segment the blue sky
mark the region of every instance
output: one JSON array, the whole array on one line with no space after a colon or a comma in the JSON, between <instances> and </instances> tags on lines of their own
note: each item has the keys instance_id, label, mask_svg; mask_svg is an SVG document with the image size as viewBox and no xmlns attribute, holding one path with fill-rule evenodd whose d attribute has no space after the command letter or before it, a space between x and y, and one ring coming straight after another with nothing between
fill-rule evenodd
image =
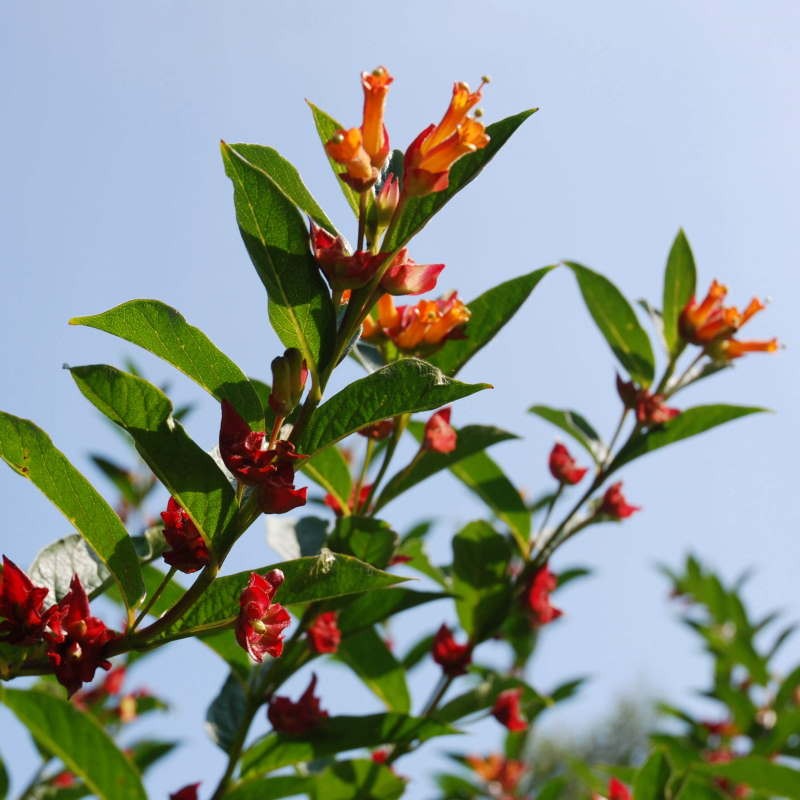
<instances>
[{"instance_id":1,"label":"blue sky","mask_svg":"<svg viewBox=\"0 0 800 800\"><path fill-rule=\"evenodd\" d=\"M675 564L691 548L730 576L753 565L752 597L758 610L778 606L800 619L796 589L798 501L794 484L798 381L796 334L800 112L800 10L794 2L502 2L409 2L399 4L338 3L6 3L0 11L4 166L0 200L1 408L34 419L89 474L88 450L120 453L118 440L77 392L61 363L116 363L133 354L152 380L170 380L176 400L198 402L189 430L210 447L216 435L217 407L169 368L96 331L65 326L71 316L97 312L134 297L157 297L177 307L251 374L263 376L279 345L265 326L264 298L234 225L230 189L218 156L218 139L271 144L295 162L323 206L344 227L348 213L324 161L303 98L308 97L349 125L360 120L359 71L384 63L395 76L387 118L392 141L400 147L443 112L453 81L493 76L483 104L489 122L533 105L541 107L486 172L419 237L412 251L417 262L447 262L440 284L470 298L505 279L565 257L607 273L629 297L658 300L665 257L676 230L683 225L694 247L702 285L716 277L729 284L734 302L770 295L772 306L751 326L754 337L779 336L788 347L776 356L754 356L682 397L682 404L721 401L766 405L778 412L743 421L648 458L623 473L628 497L645 510L624 525L595 528L562 553L554 565L591 564L596 576L561 595L565 619L549 631L528 677L545 691L563 678L591 672L596 678L579 699L552 716L548 726L567 727L597 716L632 685L678 700L706 679L698 645L676 624L656 562ZM455 422L497 422L525 437L494 452L518 483L533 494L548 486L545 461L555 433L524 411L535 402L579 408L608 434L617 414L612 357L588 319L571 276L562 270L550 275L493 345L470 364L463 378L488 381L497 388L459 403ZM155 770L149 785L153 798L199 778L209 790L222 767L222 756L205 738L201 725L206 704L225 676L218 662L189 642L143 666L140 680L173 700L176 716L158 723L159 735L179 737L185 745L170 764ZM65 522L32 487L4 469L0 473L1 550L25 566L40 547L68 532ZM482 512L451 479L445 478L388 508L390 521L407 525L421 507L441 511L445 523L435 549L447 552L447 532ZM321 681L333 711L362 702L345 670L332 667ZM231 560L239 570L271 559L256 525ZM4 735L0 750L22 781L34 764L30 746ZM488 748L498 739L488 723L463 748ZM401 644L414 636L408 621L395 631ZM414 683L421 694L435 673L426 670ZM787 647L787 664L800 655L796 641Z\"/></svg>"}]
</instances>

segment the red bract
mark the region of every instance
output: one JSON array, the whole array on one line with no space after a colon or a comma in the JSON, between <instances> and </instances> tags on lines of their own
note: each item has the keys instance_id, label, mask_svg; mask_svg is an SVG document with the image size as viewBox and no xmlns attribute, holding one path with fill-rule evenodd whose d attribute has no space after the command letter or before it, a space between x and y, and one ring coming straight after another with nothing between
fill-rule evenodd
<instances>
[{"instance_id":1,"label":"red bract","mask_svg":"<svg viewBox=\"0 0 800 800\"><path fill-rule=\"evenodd\" d=\"M187 785L176 792L169 795L169 800L198 800L198 788L201 784L199 782Z\"/></svg>"},{"instance_id":2,"label":"red bract","mask_svg":"<svg viewBox=\"0 0 800 800\"><path fill-rule=\"evenodd\" d=\"M168 564L185 573L192 573L206 566L209 562L209 552L205 541L184 509L171 497L168 502L167 508L161 515L164 525L164 536L171 549L163 554L164 561Z\"/></svg>"},{"instance_id":3,"label":"red bract","mask_svg":"<svg viewBox=\"0 0 800 800\"><path fill-rule=\"evenodd\" d=\"M45 636L48 643L47 654L53 664L56 677L66 688L71 697L83 684L92 680L98 667L107 670L111 668L111 663L103 657L106 644L116 636L100 619L90 616L89 600L79 579L76 574L72 579L69 591L53 609Z\"/></svg>"},{"instance_id":4,"label":"red bract","mask_svg":"<svg viewBox=\"0 0 800 800\"><path fill-rule=\"evenodd\" d=\"M407 248L403 248L397 254L381 279L380 284L383 291L391 295L417 295L433 290L436 286L438 277L445 267L445 264L430 264L420 265L408 256Z\"/></svg>"},{"instance_id":5,"label":"red bract","mask_svg":"<svg viewBox=\"0 0 800 800\"><path fill-rule=\"evenodd\" d=\"M520 708L520 701L522 690L518 688L504 691L499 694L492 709L492 715L503 725L513 732L518 732L527 729L528 725L521 715Z\"/></svg>"},{"instance_id":6,"label":"red bract","mask_svg":"<svg viewBox=\"0 0 800 800\"><path fill-rule=\"evenodd\" d=\"M544 565L535 572L531 580L527 593L527 604L531 614L533 622L538 625L548 624L561 616L563 612L550 603L550 593L557 588L557 577Z\"/></svg>"},{"instance_id":7,"label":"red bract","mask_svg":"<svg viewBox=\"0 0 800 800\"><path fill-rule=\"evenodd\" d=\"M240 611L236 626L236 638L241 647L257 662L262 662L265 654L278 658L283 650L283 632L290 622L290 616L284 607L271 601L285 578L280 570L272 570L265 577L252 572L247 586L240 595Z\"/></svg>"},{"instance_id":8,"label":"red bract","mask_svg":"<svg viewBox=\"0 0 800 800\"><path fill-rule=\"evenodd\" d=\"M674 418L681 413L678 409L667 407L664 402L666 397L661 394L650 394L647 389L636 387L633 381L624 382L617 374L617 391L626 408L635 410L637 420L641 425L653 426L662 424Z\"/></svg>"},{"instance_id":9,"label":"red bract","mask_svg":"<svg viewBox=\"0 0 800 800\"><path fill-rule=\"evenodd\" d=\"M335 653L338 649L341 639L341 632L337 623L338 614L334 611L320 613L308 628L308 637L312 648L317 654Z\"/></svg>"},{"instance_id":10,"label":"red bract","mask_svg":"<svg viewBox=\"0 0 800 800\"><path fill-rule=\"evenodd\" d=\"M279 733L294 735L302 735L315 729L328 717L328 713L320 708L320 699L314 695L317 679L316 674L313 674L309 685L296 703L284 696L275 697L270 701L268 709L268 718L274 729Z\"/></svg>"},{"instance_id":11,"label":"red bract","mask_svg":"<svg viewBox=\"0 0 800 800\"><path fill-rule=\"evenodd\" d=\"M274 471L268 475L259 486L258 495L259 506L263 513L272 514L278 514L285 513L306 503L307 499L307 486L297 490L294 485L294 468L289 461L279 461L275 466Z\"/></svg>"},{"instance_id":12,"label":"red bract","mask_svg":"<svg viewBox=\"0 0 800 800\"><path fill-rule=\"evenodd\" d=\"M3 555L3 568L0 572L0 618L5 618L0 623L0 641L18 645L31 645L41 641L46 626L51 612L42 608L49 589L42 587L35 587L26 574L9 559Z\"/></svg>"},{"instance_id":13,"label":"red bract","mask_svg":"<svg viewBox=\"0 0 800 800\"><path fill-rule=\"evenodd\" d=\"M630 790L622 782L617 779L612 777L609 781L608 786L608 800L632 800L632 796ZM593 796L593 800L605 800L601 795L595 794Z\"/></svg>"},{"instance_id":14,"label":"red bract","mask_svg":"<svg viewBox=\"0 0 800 800\"><path fill-rule=\"evenodd\" d=\"M444 673L452 677L465 674L471 662L472 646L469 642L463 645L457 644L447 624L442 624L435 636L432 648L432 656L435 662L441 666Z\"/></svg>"},{"instance_id":15,"label":"red bract","mask_svg":"<svg viewBox=\"0 0 800 800\"><path fill-rule=\"evenodd\" d=\"M552 449L548 461L550 472L556 480L563 484L574 485L580 482L588 470L588 468L578 467L576 462L563 443L556 443Z\"/></svg>"},{"instance_id":16,"label":"red bract","mask_svg":"<svg viewBox=\"0 0 800 800\"><path fill-rule=\"evenodd\" d=\"M622 492L622 482L613 483L606 491L598 510L600 513L605 514L615 519L620 520L629 517L634 513L642 509L641 507L631 506L626 500Z\"/></svg>"},{"instance_id":17,"label":"red bract","mask_svg":"<svg viewBox=\"0 0 800 800\"><path fill-rule=\"evenodd\" d=\"M454 451L457 445L457 431L450 425L451 407L446 407L434 413L426 423L424 431L423 449L445 454Z\"/></svg>"}]
</instances>

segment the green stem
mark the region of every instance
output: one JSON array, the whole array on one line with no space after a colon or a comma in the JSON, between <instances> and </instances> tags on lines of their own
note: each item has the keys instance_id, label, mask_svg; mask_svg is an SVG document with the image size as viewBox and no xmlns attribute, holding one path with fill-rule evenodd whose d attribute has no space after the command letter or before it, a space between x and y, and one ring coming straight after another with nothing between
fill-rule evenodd
<instances>
[{"instance_id":1,"label":"green stem","mask_svg":"<svg viewBox=\"0 0 800 800\"><path fill-rule=\"evenodd\" d=\"M628 412L630 409L624 406L622 413L616 428L609 443L605 456L598 469L599 472L607 470L612 460L614 447L622 431Z\"/></svg>"},{"instance_id":2,"label":"green stem","mask_svg":"<svg viewBox=\"0 0 800 800\"><path fill-rule=\"evenodd\" d=\"M536 538L537 541L544 533L552 512L564 489L564 483L560 482L557 491L553 494L547 507L545 515L541 524L539 534ZM533 543L531 543L531 547L533 547Z\"/></svg>"},{"instance_id":3,"label":"green stem","mask_svg":"<svg viewBox=\"0 0 800 800\"><path fill-rule=\"evenodd\" d=\"M399 442L407 426L411 415L409 414L402 414L394 417L394 428L391 439L387 445L379 472L372 484L369 495L366 499L364 507L368 509L377 490L385 477ZM380 496L375 505L374 511L377 511L382 505Z\"/></svg>"},{"instance_id":4,"label":"green stem","mask_svg":"<svg viewBox=\"0 0 800 800\"><path fill-rule=\"evenodd\" d=\"M364 457L362 461L361 468L353 490L353 514L359 514L361 510L361 504L359 500L360 492L366 478L369 466L371 462L375 446L375 440L368 436L367 440Z\"/></svg>"},{"instance_id":5,"label":"green stem","mask_svg":"<svg viewBox=\"0 0 800 800\"><path fill-rule=\"evenodd\" d=\"M363 250L367 208L368 190L366 191L362 191L359 195L359 204L358 227L356 252Z\"/></svg>"},{"instance_id":6,"label":"green stem","mask_svg":"<svg viewBox=\"0 0 800 800\"><path fill-rule=\"evenodd\" d=\"M705 350L701 350L684 371L673 385L672 388L664 393L665 400L682 389L689 385L691 381L684 383L692 371L706 355Z\"/></svg>"},{"instance_id":7,"label":"green stem","mask_svg":"<svg viewBox=\"0 0 800 800\"><path fill-rule=\"evenodd\" d=\"M166 588L176 573L176 567L172 566L162 580L138 615L128 633L133 634L139 625Z\"/></svg>"}]
</instances>

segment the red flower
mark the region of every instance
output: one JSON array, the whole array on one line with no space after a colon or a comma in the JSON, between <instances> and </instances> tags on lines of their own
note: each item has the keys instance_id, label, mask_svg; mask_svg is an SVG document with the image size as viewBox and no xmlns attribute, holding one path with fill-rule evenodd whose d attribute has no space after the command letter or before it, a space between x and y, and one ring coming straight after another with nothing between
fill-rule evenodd
<instances>
[{"instance_id":1,"label":"red flower","mask_svg":"<svg viewBox=\"0 0 800 800\"><path fill-rule=\"evenodd\" d=\"M432 656L435 662L441 666L445 674L452 677L465 674L471 662L472 646L469 642L462 645L457 644L447 624L442 624L435 636L432 648Z\"/></svg>"},{"instance_id":2,"label":"red flower","mask_svg":"<svg viewBox=\"0 0 800 800\"><path fill-rule=\"evenodd\" d=\"M445 267L445 264L432 264L420 265L408 256L407 248L403 248L397 254L381 279L380 284L383 291L391 295L416 295L430 291L436 287L438 277Z\"/></svg>"},{"instance_id":3,"label":"red flower","mask_svg":"<svg viewBox=\"0 0 800 800\"><path fill-rule=\"evenodd\" d=\"M481 101L481 91L488 79L484 80L475 92L470 92L468 85L461 82L454 83L452 97L448 109L438 125L431 125L422 131L405 152L403 191L407 196L419 196L447 189L449 182L449 172L453 164L463 156L485 147L490 142L483 125L475 119L467 117L468 112Z\"/></svg>"},{"instance_id":4,"label":"red flower","mask_svg":"<svg viewBox=\"0 0 800 800\"><path fill-rule=\"evenodd\" d=\"M72 700L73 704L80 708L85 709L95 704L103 701L109 697L120 693L123 685L126 673L126 666L120 666L112 669L105 677L101 684L91 689L86 690L82 690L73 695Z\"/></svg>"},{"instance_id":5,"label":"red flower","mask_svg":"<svg viewBox=\"0 0 800 800\"><path fill-rule=\"evenodd\" d=\"M382 440L387 438L394 432L394 419L390 418L373 423L362 428L357 433L369 439Z\"/></svg>"},{"instance_id":6,"label":"red flower","mask_svg":"<svg viewBox=\"0 0 800 800\"><path fill-rule=\"evenodd\" d=\"M51 785L56 788L67 788L76 784L77 780L75 774L67 770L63 770L55 775L50 781Z\"/></svg>"},{"instance_id":7,"label":"red flower","mask_svg":"<svg viewBox=\"0 0 800 800\"><path fill-rule=\"evenodd\" d=\"M169 800L198 800L198 788L201 784L199 782L187 785L176 792L169 795Z\"/></svg>"},{"instance_id":8,"label":"red flower","mask_svg":"<svg viewBox=\"0 0 800 800\"><path fill-rule=\"evenodd\" d=\"M341 639L341 632L337 623L338 614L334 611L328 611L318 615L308 629L308 636L313 650L318 654L335 653L338 649Z\"/></svg>"},{"instance_id":9,"label":"red flower","mask_svg":"<svg viewBox=\"0 0 800 800\"><path fill-rule=\"evenodd\" d=\"M0 641L23 646L35 644L41 640L52 611L43 609L43 604L49 590L44 587L35 587L26 574L9 559L3 555L3 568L0 572L0 618L5 618L0 624Z\"/></svg>"},{"instance_id":10,"label":"red flower","mask_svg":"<svg viewBox=\"0 0 800 800\"><path fill-rule=\"evenodd\" d=\"M617 391L626 408L635 409L637 421L641 424L650 426L659 425L671 420L681 413L678 409L667 407L664 403L665 397L661 394L650 394L645 388L637 388L633 381L624 382L617 374Z\"/></svg>"},{"instance_id":11,"label":"red flower","mask_svg":"<svg viewBox=\"0 0 800 800\"><path fill-rule=\"evenodd\" d=\"M424 430L423 449L445 454L454 451L457 445L457 431L450 425L451 407L446 407L434 413L427 422Z\"/></svg>"},{"instance_id":12,"label":"red flower","mask_svg":"<svg viewBox=\"0 0 800 800\"><path fill-rule=\"evenodd\" d=\"M206 566L209 562L209 553L207 544L186 512L171 496L167 508L161 515L164 525L164 536L171 549L163 554L164 561L168 564L185 573L192 573Z\"/></svg>"},{"instance_id":13,"label":"red flower","mask_svg":"<svg viewBox=\"0 0 800 800\"><path fill-rule=\"evenodd\" d=\"M609 780L608 787L608 800L632 800L632 796L630 790L621 782L613 777ZM593 795L593 800L604 800L603 796L596 794Z\"/></svg>"},{"instance_id":14,"label":"red flower","mask_svg":"<svg viewBox=\"0 0 800 800\"><path fill-rule=\"evenodd\" d=\"M372 488L372 484L365 484L358 491L358 496L356 502L356 486L352 489L348 499L348 508L352 514L358 511L365 511L364 506L370 494ZM337 498L328 492L323 499L324 504L331 508L337 516L342 516L343 510Z\"/></svg>"},{"instance_id":15,"label":"red flower","mask_svg":"<svg viewBox=\"0 0 800 800\"><path fill-rule=\"evenodd\" d=\"M320 699L314 695L317 678L313 673L309 685L297 702L291 701L288 697L280 696L274 698L270 701L268 709L268 718L276 732L291 735L302 735L315 729L328 717L328 713L320 708Z\"/></svg>"},{"instance_id":16,"label":"red flower","mask_svg":"<svg viewBox=\"0 0 800 800\"><path fill-rule=\"evenodd\" d=\"M549 468L551 473L556 480L563 484L574 485L580 482L588 470L588 468L578 467L575 460L569 452L565 445L557 442L553 447L549 456Z\"/></svg>"},{"instance_id":17,"label":"red flower","mask_svg":"<svg viewBox=\"0 0 800 800\"><path fill-rule=\"evenodd\" d=\"M520 699L522 692L521 688L505 690L499 694L492 709L492 715L503 725L513 732L518 732L527 729L528 724L521 715L520 710Z\"/></svg>"},{"instance_id":18,"label":"red flower","mask_svg":"<svg viewBox=\"0 0 800 800\"><path fill-rule=\"evenodd\" d=\"M563 612L550 603L550 593L557 588L557 578L545 564L534 573L527 592L527 603L534 623L541 626L549 623L562 616Z\"/></svg>"},{"instance_id":19,"label":"red flower","mask_svg":"<svg viewBox=\"0 0 800 800\"><path fill-rule=\"evenodd\" d=\"M111 668L111 663L103 657L106 644L116 636L100 619L90 616L89 600L79 579L76 574L72 579L69 591L53 609L45 636L48 642L47 654L53 665L56 678L66 687L70 696L80 688L82 683L92 681L98 667L107 670Z\"/></svg>"},{"instance_id":20,"label":"red flower","mask_svg":"<svg viewBox=\"0 0 800 800\"><path fill-rule=\"evenodd\" d=\"M628 504L621 490L622 482L613 483L606 491L598 509L598 513L605 514L617 520L619 520L629 517L634 513L642 509Z\"/></svg>"},{"instance_id":21,"label":"red flower","mask_svg":"<svg viewBox=\"0 0 800 800\"><path fill-rule=\"evenodd\" d=\"M278 658L283 650L283 632L290 622L290 616L284 607L271 601L284 579L283 573L276 569L263 576L252 572L247 586L240 595L240 611L236 626L236 638L241 647L257 662L262 662L265 654Z\"/></svg>"},{"instance_id":22,"label":"red flower","mask_svg":"<svg viewBox=\"0 0 800 800\"><path fill-rule=\"evenodd\" d=\"M272 514L281 514L304 505L307 501L307 486L297 490L294 485L294 468L289 461L278 461L273 472L266 477L259 487L258 502L263 513Z\"/></svg>"},{"instance_id":23,"label":"red flower","mask_svg":"<svg viewBox=\"0 0 800 800\"><path fill-rule=\"evenodd\" d=\"M371 759L374 763L383 764L386 762L390 754L390 748L381 748L371 752Z\"/></svg>"}]
</instances>

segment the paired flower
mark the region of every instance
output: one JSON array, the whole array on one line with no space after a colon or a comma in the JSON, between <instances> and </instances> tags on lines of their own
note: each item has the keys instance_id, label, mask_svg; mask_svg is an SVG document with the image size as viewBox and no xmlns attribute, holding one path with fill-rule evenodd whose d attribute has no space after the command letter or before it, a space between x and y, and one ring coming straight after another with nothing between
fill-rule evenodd
<instances>
[{"instance_id":1,"label":"paired flower","mask_svg":"<svg viewBox=\"0 0 800 800\"><path fill-rule=\"evenodd\" d=\"M454 163L464 156L483 148L490 142L483 125L477 119L466 116L481 100L483 87L489 80L484 77L476 92L471 92L467 83L458 82L454 84L450 103L441 121L436 125L430 125L419 134L406 151L404 161L403 193L408 196L420 196L446 189L449 184L449 172Z\"/></svg>"},{"instance_id":2,"label":"paired flower","mask_svg":"<svg viewBox=\"0 0 800 800\"><path fill-rule=\"evenodd\" d=\"M560 484L574 485L580 482L588 470L588 468L578 467L577 463L566 447L563 443L557 442L552 449L549 456L548 465L552 475Z\"/></svg>"},{"instance_id":3,"label":"paired flower","mask_svg":"<svg viewBox=\"0 0 800 800\"><path fill-rule=\"evenodd\" d=\"M742 313L734 306L723 306L728 289L714 279L704 300L698 304L695 297L691 298L682 311L679 318L679 330L682 337L687 342L704 347L710 356L716 360L725 361L740 357L748 352L773 352L778 349L778 339L762 340L740 341L733 338L739 329L756 314L765 308L764 303L754 297Z\"/></svg>"},{"instance_id":4,"label":"paired flower","mask_svg":"<svg viewBox=\"0 0 800 800\"><path fill-rule=\"evenodd\" d=\"M444 674L453 677L465 674L472 658L472 645L468 642L462 645L456 642L450 629L446 624L442 624L435 636L432 648L432 656L434 661L441 666Z\"/></svg>"},{"instance_id":5,"label":"paired flower","mask_svg":"<svg viewBox=\"0 0 800 800\"><path fill-rule=\"evenodd\" d=\"M284 580L284 574L276 568L264 576L252 572L247 586L240 595L240 611L236 626L236 640L253 660L260 663L267 654L275 658L280 656L283 651L283 632L290 622L290 615L282 605L272 602L276 592Z\"/></svg>"},{"instance_id":6,"label":"paired flower","mask_svg":"<svg viewBox=\"0 0 800 800\"><path fill-rule=\"evenodd\" d=\"M310 228L310 239L314 256L332 289L338 291L362 288L370 282L389 257L386 253L372 253L360 250L350 255L344 239L340 236L335 237L312 221ZM408 248L402 248L392 259L380 280L380 285L383 291L392 295L421 294L435 288L438 277L444 268L445 264L417 264L408 254Z\"/></svg>"},{"instance_id":7,"label":"paired flower","mask_svg":"<svg viewBox=\"0 0 800 800\"><path fill-rule=\"evenodd\" d=\"M663 394L652 394L646 389L642 387L637 387L633 381L624 381L617 373L616 380L617 392L625 407L635 411L637 422L641 425L653 426L660 425L673 419L681 413L679 409L667 407L664 402L666 398Z\"/></svg>"},{"instance_id":8,"label":"paired flower","mask_svg":"<svg viewBox=\"0 0 800 800\"><path fill-rule=\"evenodd\" d=\"M547 624L562 616L563 612L551 604L549 594L557 588L557 579L546 564L536 571L532 577L526 594L527 604L533 623L540 626Z\"/></svg>"},{"instance_id":9,"label":"paired flower","mask_svg":"<svg viewBox=\"0 0 800 800\"><path fill-rule=\"evenodd\" d=\"M3 568L0 572L0 624L0 641L23 646L35 644L41 641L49 618L52 614L52 608L44 610L44 602L48 594L48 589L43 587L35 587L26 574L9 559L3 555Z\"/></svg>"},{"instance_id":10,"label":"paired flower","mask_svg":"<svg viewBox=\"0 0 800 800\"><path fill-rule=\"evenodd\" d=\"M163 555L164 561L171 566L184 573L192 573L206 566L209 562L209 553L207 544L186 512L171 496L166 509L161 515L164 525L164 536L170 548Z\"/></svg>"},{"instance_id":11,"label":"paired flower","mask_svg":"<svg viewBox=\"0 0 800 800\"><path fill-rule=\"evenodd\" d=\"M522 693L522 688L504 690L498 695L491 712L494 717L511 732L519 732L527 729L528 724L521 715L520 706L520 700Z\"/></svg>"},{"instance_id":12,"label":"paired flower","mask_svg":"<svg viewBox=\"0 0 800 800\"><path fill-rule=\"evenodd\" d=\"M606 491L598 508L598 513L607 515L616 520L620 520L629 517L642 508L630 505L622 493L622 482L618 482L611 485Z\"/></svg>"},{"instance_id":13,"label":"paired flower","mask_svg":"<svg viewBox=\"0 0 800 800\"><path fill-rule=\"evenodd\" d=\"M413 306L395 306L391 295L383 295L376 304L376 319L367 316L362 327L362 338L376 344L390 339L400 351L407 354L429 355L437 350L449 339L464 338L464 328L471 316L469 308L458 298L456 291L435 300L422 300Z\"/></svg>"},{"instance_id":14,"label":"paired flower","mask_svg":"<svg viewBox=\"0 0 800 800\"><path fill-rule=\"evenodd\" d=\"M310 732L319 727L328 716L328 712L320 709L320 698L314 695L318 676L313 673L309 685L299 699L295 702L284 696L275 697L270 701L268 709L268 718L276 732L291 735L302 735Z\"/></svg>"},{"instance_id":15,"label":"paired flower","mask_svg":"<svg viewBox=\"0 0 800 800\"><path fill-rule=\"evenodd\" d=\"M228 400L223 400L219 445L221 457L227 468L241 483L258 487L259 506L264 513L284 513L306 503L307 488L298 489L294 488L294 462L304 457L295 452L294 445L285 441L277 441L272 448L268 448L266 434L261 431L253 431Z\"/></svg>"},{"instance_id":16,"label":"paired flower","mask_svg":"<svg viewBox=\"0 0 800 800\"><path fill-rule=\"evenodd\" d=\"M613 777L609 779L608 788L608 800L632 800L632 795L629 789L620 781ZM593 800L606 800L602 795L594 794L593 796Z\"/></svg>"},{"instance_id":17,"label":"paired flower","mask_svg":"<svg viewBox=\"0 0 800 800\"><path fill-rule=\"evenodd\" d=\"M485 758L472 755L467 757L467 762L473 771L488 784L496 784L503 793L502 798L510 797L515 791L521 779L527 768L523 762L513 759L508 759L499 753L494 753Z\"/></svg>"},{"instance_id":18,"label":"paired flower","mask_svg":"<svg viewBox=\"0 0 800 800\"><path fill-rule=\"evenodd\" d=\"M429 451L445 454L453 452L457 445L457 431L450 425L451 407L447 406L434 413L425 424L422 448Z\"/></svg>"},{"instance_id":19,"label":"paired flower","mask_svg":"<svg viewBox=\"0 0 800 800\"><path fill-rule=\"evenodd\" d=\"M318 615L309 627L307 633L312 650L318 654L331 654L337 652L341 639L341 631L338 625L338 614L334 611L328 611Z\"/></svg>"}]
</instances>

